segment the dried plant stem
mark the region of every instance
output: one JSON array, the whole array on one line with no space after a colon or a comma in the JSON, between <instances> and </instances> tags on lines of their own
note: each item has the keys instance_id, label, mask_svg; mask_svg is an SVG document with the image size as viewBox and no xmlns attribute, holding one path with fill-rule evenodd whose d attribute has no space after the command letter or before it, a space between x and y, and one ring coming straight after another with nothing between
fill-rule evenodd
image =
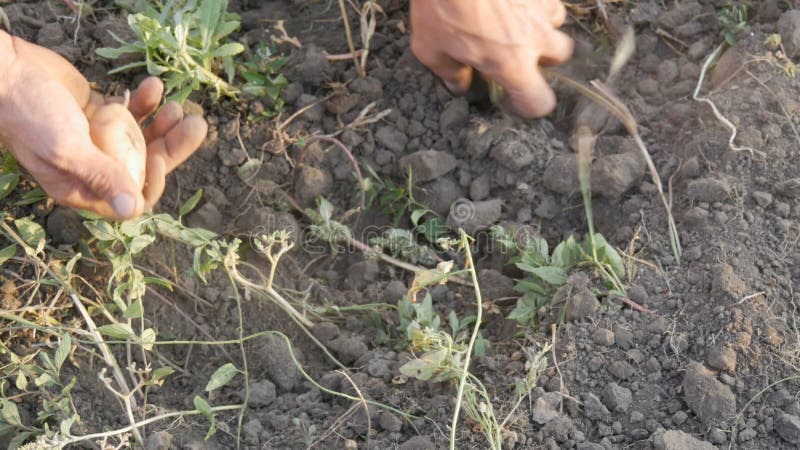
<instances>
[{"instance_id":1,"label":"dried plant stem","mask_svg":"<svg viewBox=\"0 0 800 450\"><path fill-rule=\"evenodd\" d=\"M130 432L134 432L138 427L142 427L157 422L171 418L189 416L203 414L197 410L188 410L186 411L178 411L167 413L137 422L122 428L110 431L79 436L72 436L65 440L57 442L59 445L64 446L81 442L89 441L121 435ZM242 405L226 405L224 406L211 407L210 411L215 412L228 411L241 409Z\"/></svg>"},{"instance_id":2,"label":"dried plant stem","mask_svg":"<svg viewBox=\"0 0 800 450\"><path fill-rule=\"evenodd\" d=\"M463 229L460 229L460 239L466 255L465 268L470 274L475 293L477 312L476 310L475 322L464 358L463 367L459 382L456 400L450 432L450 450L455 450L456 433L459 414L463 399L464 391L469 373L469 368L471 357L475 343L479 333L482 319L483 304L476 271L472 257L469 242L469 237Z\"/></svg>"},{"instance_id":3,"label":"dried plant stem","mask_svg":"<svg viewBox=\"0 0 800 450\"><path fill-rule=\"evenodd\" d=\"M365 194L366 190L366 187L362 173L359 166L358 162L350 150L339 140L333 137L321 135L313 135L307 139L307 144L316 141L320 141L327 142L334 145L343 153L344 153L354 168L361 193L359 206L361 211L365 210L366 200Z\"/></svg>"},{"instance_id":4,"label":"dried plant stem","mask_svg":"<svg viewBox=\"0 0 800 450\"><path fill-rule=\"evenodd\" d=\"M737 135L737 127L732 123L721 113L713 102L709 98L699 96L708 68L726 46L720 44L706 59L701 69L697 84L693 94L693 100L708 104L711 108L716 118L730 131L730 135L728 143L730 149L735 152L747 151L753 156L757 155L762 158L767 157L765 153L747 146L737 146L734 142Z\"/></svg>"},{"instance_id":5,"label":"dried plant stem","mask_svg":"<svg viewBox=\"0 0 800 450\"><path fill-rule=\"evenodd\" d=\"M353 39L348 17L345 2L345 0L339 0L338 2L340 7L342 19L344 24L347 42L356 68L358 73L361 78L365 78L366 74L362 66L356 51Z\"/></svg>"},{"instance_id":6,"label":"dried plant stem","mask_svg":"<svg viewBox=\"0 0 800 450\"><path fill-rule=\"evenodd\" d=\"M126 414L131 425L131 430L137 442L142 443L142 437L138 430L133 412L137 407L136 400L126 381L118 364L91 317L81 301L78 294L70 284L58 275L43 261L36 254L35 250L29 247L24 240L15 233L5 221L1 221L0 225L8 236L12 238L20 246L27 249L26 253L32 257L38 266L56 280L69 295L73 303L85 321L91 335L100 350L106 364L111 370L120 389L118 396L125 406Z\"/></svg>"},{"instance_id":7,"label":"dried plant stem","mask_svg":"<svg viewBox=\"0 0 800 450\"><path fill-rule=\"evenodd\" d=\"M680 264L682 252L680 240L670 204L663 189L662 182L654 163L639 133L637 124L630 110L601 82L596 80L591 83L595 91L574 80L553 70L543 69L546 74L568 85L587 97L605 108L617 118L625 127L634 140L645 160L651 177L657 188L658 192L666 211L668 222L669 236L672 249L677 264Z\"/></svg>"}]
</instances>

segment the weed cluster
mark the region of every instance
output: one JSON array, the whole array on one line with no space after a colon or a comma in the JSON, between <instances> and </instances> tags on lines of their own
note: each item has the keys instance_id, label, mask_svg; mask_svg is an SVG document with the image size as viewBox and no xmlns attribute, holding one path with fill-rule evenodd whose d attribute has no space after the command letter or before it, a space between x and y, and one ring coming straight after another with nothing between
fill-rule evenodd
<instances>
[{"instance_id":1,"label":"weed cluster","mask_svg":"<svg viewBox=\"0 0 800 450\"><path fill-rule=\"evenodd\" d=\"M588 236L583 244L570 237L556 246L551 252L546 241L538 236L528 236L521 244L511 238L502 227L494 226L491 231L494 238L512 255L509 261L525 274L517 283L515 288L521 295L513 311L509 314L508 318L516 321L525 328L538 326L541 308L551 303L558 293L560 287L566 285L570 271L591 270L597 272L608 290L608 294L625 295L621 280L625 272L622 259L617 251L599 234L595 234L592 238Z\"/></svg>"},{"instance_id":2,"label":"weed cluster","mask_svg":"<svg viewBox=\"0 0 800 450\"><path fill-rule=\"evenodd\" d=\"M116 73L137 68L145 68L151 75L163 77L165 84L165 89L172 99L183 101L193 92L203 87L211 87L216 97L235 97L243 92L255 96L265 96L273 101L275 110L283 106L279 96L280 89L287 84L286 78L278 73L286 62L286 58L273 56L274 50L263 44L257 49L252 59L238 64L233 58L245 51L245 47L241 43L228 40L230 35L240 27L239 15L227 12L227 0L169 0L162 4L153 5L149 2L139 2L131 6L135 12L128 15L128 24L136 36L136 42L127 42L112 33L121 46L116 48L98 48L97 53L102 57L116 59L128 55L139 55L145 58L113 69L108 73ZM240 87L234 82L237 72L245 81ZM268 111L265 116L270 116L273 111Z\"/></svg>"}]
</instances>

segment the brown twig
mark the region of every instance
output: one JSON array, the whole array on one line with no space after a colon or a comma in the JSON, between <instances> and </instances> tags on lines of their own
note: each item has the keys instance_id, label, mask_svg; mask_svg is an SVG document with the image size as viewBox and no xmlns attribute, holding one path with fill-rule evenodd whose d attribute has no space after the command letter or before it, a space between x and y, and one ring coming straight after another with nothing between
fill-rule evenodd
<instances>
[{"instance_id":1,"label":"brown twig","mask_svg":"<svg viewBox=\"0 0 800 450\"><path fill-rule=\"evenodd\" d=\"M307 143L318 141L328 142L328 143L332 144L345 154L353 166L355 170L360 188L361 193L360 196L360 203L359 205L360 211L364 211L366 204L366 199L365 195L366 187L358 162L350 150L339 140L333 137L318 135L314 135L308 138ZM302 155L300 159L302 162Z\"/></svg>"}]
</instances>

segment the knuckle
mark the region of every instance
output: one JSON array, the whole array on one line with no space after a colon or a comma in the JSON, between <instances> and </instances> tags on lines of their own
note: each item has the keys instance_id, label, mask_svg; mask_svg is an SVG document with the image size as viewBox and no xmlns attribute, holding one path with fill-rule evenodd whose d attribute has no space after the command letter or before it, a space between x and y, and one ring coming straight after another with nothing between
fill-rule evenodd
<instances>
[{"instance_id":1,"label":"knuckle","mask_svg":"<svg viewBox=\"0 0 800 450\"><path fill-rule=\"evenodd\" d=\"M100 196L104 196L110 193L113 187L113 182L106 172L101 172L97 170L87 169L81 169L77 175L79 179L83 181L90 189Z\"/></svg>"}]
</instances>

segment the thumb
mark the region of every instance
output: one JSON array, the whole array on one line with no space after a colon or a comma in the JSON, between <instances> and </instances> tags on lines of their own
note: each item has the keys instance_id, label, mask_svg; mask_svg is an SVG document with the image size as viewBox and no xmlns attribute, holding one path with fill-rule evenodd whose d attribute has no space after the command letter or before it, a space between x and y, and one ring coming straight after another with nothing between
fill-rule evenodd
<instances>
[{"instance_id":1,"label":"thumb","mask_svg":"<svg viewBox=\"0 0 800 450\"><path fill-rule=\"evenodd\" d=\"M67 169L76 180L84 186L80 198L76 199L76 203L83 203L85 208L94 210L105 216L119 220L127 219L140 215L144 206L144 200L141 191L130 175L125 164L115 159L92 145L93 151L83 152L69 163Z\"/></svg>"}]
</instances>

